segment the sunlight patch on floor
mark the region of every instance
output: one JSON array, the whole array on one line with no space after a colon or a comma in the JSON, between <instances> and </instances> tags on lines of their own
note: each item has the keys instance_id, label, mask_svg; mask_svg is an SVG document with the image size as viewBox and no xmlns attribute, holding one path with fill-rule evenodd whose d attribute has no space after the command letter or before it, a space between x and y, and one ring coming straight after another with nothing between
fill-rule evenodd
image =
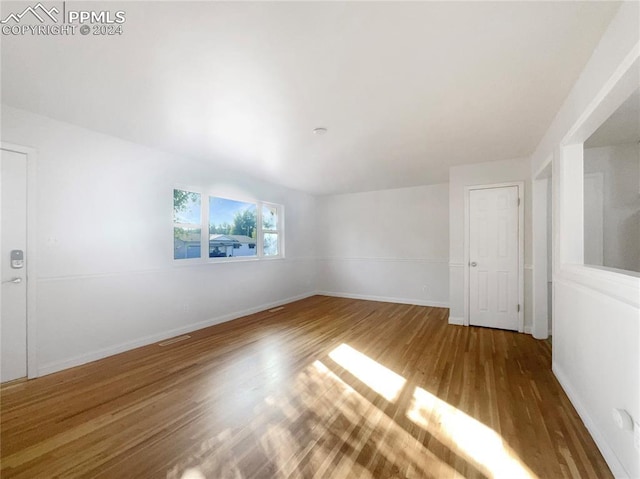
<instances>
[{"instance_id":1,"label":"sunlight patch on floor","mask_svg":"<svg viewBox=\"0 0 640 479\"><path fill-rule=\"evenodd\" d=\"M206 478L199 468L190 468L186 470L185 470L181 477L181 479L206 479Z\"/></svg>"},{"instance_id":2,"label":"sunlight patch on floor","mask_svg":"<svg viewBox=\"0 0 640 479\"><path fill-rule=\"evenodd\" d=\"M464 477L449 464L443 461L432 452L424 447L420 439L416 438L350 386L320 361L316 361L312 364L318 374L311 380L317 384L319 380L329 393L324 395L313 405L316 411L325 418L336 411L352 425L358 425L366 436L359 438L347 437L344 441L356 450L362 450L366 444L375 451L375 454L384 457L389 463L402 465L403 473L408 477L434 477L459 478ZM338 435L343 431L335 431ZM367 470L361 470L362 475Z\"/></svg>"},{"instance_id":3,"label":"sunlight patch on floor","mask_svg":"<svg viewBox=\"0 0 640 479\"><path fill-rule=\"evenodd\" d=\"M498 479L537 479L536 475L525 465L497 432L420 387L412 387L412 395L405 411L397 411L422 430L411 432L355 389L322 361L317 360L298 374L290 393L280 392L267 396L248 427L232 431L228 430L207 441L189 460L175 466L167 477L178 479L200 479L204 477L229 477L240 479L254 460L264 460L264 466L257 473L276 478L297 477L339 477L359 479L374 479L383 470L392 477L416 477L463 478L462 466L467 473ZM404 378L347 345L342 344L329 353L330 358L389 401L396 401L407 384ZM439 451L442 445L448 452Z\"/></svg>"},{"instance_id":4,"label":"sunlight patch on floor","mask_svg":"<svg viewBox=\"0 0 640 479\"><path fill-rule=\"evenodd\" d=\"M426 430L448 447L457 452L473 463L482 471L490 477L509 479L537 479L536 475L524 464L504 441L500 435L480 422L420 387L416 387L406 417Z\"/></svg>"},{"instance_id":5,"label":"sunlight patch on floor","mask_svg":"<svg viewBox=\"0 0 640 479\"><path fill-rule=\"evenodd\" d=\"M343 343L328 354L330 358L372 389L389 401L392 402L396 400L406 381L403 377L399 375L351 347Z\"/></svg>"}]
</instances>

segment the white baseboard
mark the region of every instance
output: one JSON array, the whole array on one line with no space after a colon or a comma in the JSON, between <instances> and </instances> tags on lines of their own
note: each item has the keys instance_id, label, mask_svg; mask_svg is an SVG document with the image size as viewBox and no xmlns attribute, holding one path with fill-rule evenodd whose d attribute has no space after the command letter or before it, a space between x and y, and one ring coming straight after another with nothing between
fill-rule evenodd
<instances>
[{"instance_id":1,"label":"white baseboard","mask_svg":"<svg viewBox=\"0 0 640 479\"><path fill-rule=\"evenodd\" d=\"M603 456L615 478L620 479L627 479L630 477L612 449L607 442L604 436L594 423L580 399L572 387L569 380L559 366L554 361L552 365L552 370L558 381L572 403Z\"/></svg>"},{"instance_id":2,"label":"white baseboard","mask_svg":"<svg viewBox=\"0 0 640 479\"><path fill-rule=\"evenodd\" d=\"M337 292L322 291L318 291L314 294L320 295L352 299L357 299L382 302L405 304L435 307L448 308L449 304L446 302L440 302L407 298L401 298L381 296L367 295Z\"/></svg>"},{"instance_id":3,"label":"white baseboard","mask_svg":"<svg viewBox=\"0 0 640 479\"><path fill-rule=\"evenodd\" d=\"M316 294L314 291L293 297L261 305L251 308L208 319L200 322L194 323L181 327L140 338L102 349L63 360L51 362L43 365L38 368L38 376L43 376L98 360L133 349L151 344L208 327L279 306L296 301L307 298Z\"/></svg>"},{"instance_id":4,"label":"white baseboard","mask_svg":"<svg viewBox=\"0 0 640 479\"><path fill-rule=\"evenodd\" d=\"M454 325L464 325L464 318L462 317L455 317L449 316L448 323Z\"/></svg>"},{"instance_id":5,"label":"white baseboard","mask_svg":"<svg viewBox=\"0 0 640 479\"><path fill-rule=\"evenodd\" d=\"M533 335L533 326L529 325L526 325L524 329L524 333ZM552 331L553 330L549 329L548 333L548 337L552 335Z\"/></svg>"},{"instance_id":6,"label":"white baseboard","mask_svg":"<svg viewBox=\"0 0 640 479\"><path fill-rule=\"evenodd\" d=\"M251 308L208 319L203 321L136 339L70 358L44 364L38 367L38 376L43 376L98 360L133 349L162 341L174 337L259 312L316 295L320 295L396 303L448 308L447 303L425 301L402 298L394 298L363 295L356 295L333 292L311 292Z\"/></svg>"}]
</instances>

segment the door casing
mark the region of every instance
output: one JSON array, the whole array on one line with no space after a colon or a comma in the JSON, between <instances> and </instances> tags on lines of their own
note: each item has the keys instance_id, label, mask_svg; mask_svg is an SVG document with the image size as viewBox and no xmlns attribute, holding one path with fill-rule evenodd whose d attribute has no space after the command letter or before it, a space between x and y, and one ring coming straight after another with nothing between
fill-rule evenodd
<instances>
[{"instance_id":1,"label":"door casing","mask_svg":"<svg viewBox=\"0 0 640 479\"><path fill-rule=\"evenodd\" d=\"M520 200L518 207L518 301L520 308L518 315L518 332L524 332L524 211L525 193L523 181L515 181L501 183L466 186L464 199L465 205L464 230L464 311L463 324L468 327L470 323L470 211L470 191L474 190L518 186L518 196Z\"/></svg>"},{"instance_id":2,"label":"door casing","mask_svg":"<svg viewBox=\"0 0 640 479\"><path fill-rule=\"evenodd\" d=\"M27 379L38 377L37 356L37 343L36 298L37 287L36 248L36 225L37 177L37 153L35 149L5 142L0 142L0 149L25 154L27 161L27 243L26 260L27 294L26 322L27 332ZM9 259L0 256L0 266Z\"/></svg>"}]
</instances>

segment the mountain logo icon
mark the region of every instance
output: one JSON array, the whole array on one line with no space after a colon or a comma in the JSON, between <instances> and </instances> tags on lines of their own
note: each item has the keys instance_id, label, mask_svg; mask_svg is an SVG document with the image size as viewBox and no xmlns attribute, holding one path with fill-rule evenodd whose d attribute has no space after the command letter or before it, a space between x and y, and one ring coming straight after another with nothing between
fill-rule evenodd
<instances>
[{"instance_id":1,"label":"mountain logo icon","mask_svg":"<svg viewBox=\"0 0 640 479\"><path fill-rule=\"evenodd\" d=\"M12 13L8 15L6 19L0 21L1 24L5 24L12 20L16 23L19 23L24 16L28 13L30 13L38 19L41 23L45 22L46 17L50 18L53 22L57 23L58 21L55 15L60 13L58 9L54 7L50 9L45 8L41 3L38 3L34 6L28 6L23 12L18 14Z\"/></svg>"}]
</instances>

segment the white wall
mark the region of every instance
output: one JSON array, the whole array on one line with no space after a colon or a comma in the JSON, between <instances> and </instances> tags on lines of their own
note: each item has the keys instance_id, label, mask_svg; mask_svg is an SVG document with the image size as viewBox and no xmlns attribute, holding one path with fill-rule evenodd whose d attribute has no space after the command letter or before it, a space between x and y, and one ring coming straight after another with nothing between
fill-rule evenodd
<instances>
[{"instance_id":1,"label":"white wall","mask_svg":"<svg viewBox=\"0 0 640 479\"><path fill-rule=\"evenodd\" d=\"M318 268L318 289L326 294L446 307L448 302L448 184L329 196L318 198L317 228Z\"/></svg>"},{"instance_id":2,"label":"white wall","mask_svg":"<svg viewBox=\"0 0 640 479\"><path fill-rule=\"evenodd\" d=\"M547 185L547 195L546 204L547 208L546 225L546 239L547 261L547 300L548 330L550 335L552 331L553 317L553 211L552 178L549 178Z\"/></svg>"},{"instance_id":3,"label":"white wall","mask_svg":"<svg viewBox=\"0 0 640 479\"><path fill-rule=\"evenodd\" d=\"M525 331L530 331L532 322L531 317L532 282L531 259L531 174L529 158L518 159L463 165L450 168L449 201L450 261L449 265L450 271L449 277L450 283L450 322L461 324L465 315L464 306L464 219L465 213L464 198L466 186L493 184L514 181L524 181L524 212L525 220L524 229L525 235L524 258L525 265L524 278L524 303Z\"/></svg>"},{"instance_id":4,"label":"white wall","mask_svg":"<svg viewBox=\"0 0 640 479\"><path fill-rule=\"evenodd\" d=\"M39 373L44 374L225 320L312 293L315 289L315 197L227 173L218 166L174 156L115 138L2 105L2 141L35 148L38 152L37 249L37 342ZM285 205L286 259L215 264L173 262L172 209L172 190L174 186L202 187L224 196L259 199Z\"/></svg>"},{"instance_id":5,"label":"white wall","mask_svg":"<svg viewBox=\"0 0 640 479\"><path fill-rule=\"evenodd\" d=\"M616 428L612 416L612 408L624 408L640 423L640 283L637 278L581 266L583 240L582 221L582 146L572 147L571 143L582 142L637 88L639 75L638 62L640 55L640 3L624 2L596 48L591 58L537 148L532 159L532 172L542 171L549 157L553 154L554 236L554 305L553 370L586 425L616 477L640 477L640 453L633 445L633 432Z\"/></svg>"},{"instance_id":6,"label":"white wall","mask_svg":"<svg viewBox=\"0 0 640 479\"><path fill-rule=\"evenodd\" d=\"M584 173L602 173L603 179L603 189L604 221L602 234L603 244L603 265L607 267L640 272L640 145L634 143L621 145L584 149ZM585 244L592 240L595 233L588 231L585 223ZM589 260L585 256L585 263ZM585 246L585 255L587 250Z\"/></svg>"}]
</instances>

